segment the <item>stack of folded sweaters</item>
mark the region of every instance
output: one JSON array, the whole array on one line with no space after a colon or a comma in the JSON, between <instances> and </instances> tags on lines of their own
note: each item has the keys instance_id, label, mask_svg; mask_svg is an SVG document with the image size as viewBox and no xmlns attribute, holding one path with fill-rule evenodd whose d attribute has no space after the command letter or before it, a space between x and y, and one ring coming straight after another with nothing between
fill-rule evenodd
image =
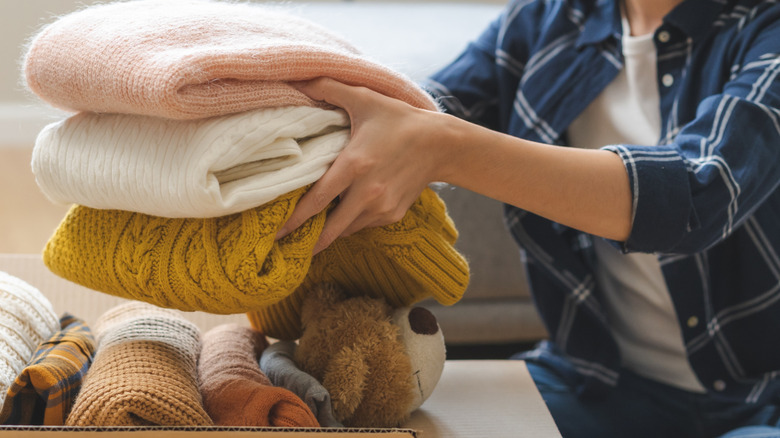
<instances>
[{"instance_id":1,"label":"stack of folded sweaters","mask_svg":"<svg viewBox=\"0 0 780 438\"><path fill-rule=\"evenodd\" d=\"M36 288L13 276L0 271L0 350L5 360L0 361L0 425L133 426L159 425L176 426L338 427L326 390L312 377L296 367L287 343L278 341L272 348L264 335L248 327L231 324L218 326L203 334L178 311L132 301L112 308L99 317L92 330L84 321L66 313L58 320L49 300Z\"/></svg>"},{"instance_id":2,"label":"stack of folded sweaters","mask_svg":"<svg viewBox=\"0 0 780 438\"><path fill-rule=\"evenodd\" d=\"M432 112L438 109L429 96L406 77L369 59L335 34L312 23L267 6L199 0L141 0L93 6L65 16L42 29L31 42L24 62L25 82L33 92L52 105L77 113L42 130L36 142L32 165L40 189L54 201L74 204L47 244L43 260L53 273L95 290L168 308L216 313L247 313L255 330L278 339L299 338L301 297L317 283L335 282L350 294L382 297L398 308L429 297L448 305L459 301L468 283L468 264L453 246L458 235L441 199L430 189L425 190L400 222L343 237L313 258L311 253L330 208L325 210L279 241L274 237L308 187L322 175L349 140L349 121L344 112L308 98L290 83L325 76L350 84L364 86Z\"/></svg>"}]
</instances>

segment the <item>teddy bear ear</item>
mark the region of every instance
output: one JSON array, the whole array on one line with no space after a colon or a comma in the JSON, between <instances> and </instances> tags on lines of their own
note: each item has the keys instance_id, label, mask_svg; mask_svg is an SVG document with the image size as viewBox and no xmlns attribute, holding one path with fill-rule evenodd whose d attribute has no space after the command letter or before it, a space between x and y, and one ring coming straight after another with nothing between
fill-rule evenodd
<instances>
[{"instance_id":1,"label":"teddy bear ear","mask_svg":"<svg viewBox=\"0 0 780 438\"><path fill-rule=\"evenodd\" d=\"M440 379L446 358L446 348L443 334L434 315L428 310L422 307L406 308L398 308L393 315L393 322L399 329L401 341L404 345L412 367L412 374L411 378L415 389L414 400L408 412L410 413L419 407L430 395Z\"/></svg>"},{"instance_id":2,"label":"teddy bear ear","mask_svg":"<svg viewBox=\"0 0 780 438\"><path fill-rule=\"evenodd\" d=\"M357 408L362 402L369 372L369 367L365 360L366 356L364 351L360 351L360 347L354 346L354 348L345 346L337 353L333 357L326 369L322 384L330 394L334 415L338 421L343 422L351 418Z\"/></svg>"}]
</instances>

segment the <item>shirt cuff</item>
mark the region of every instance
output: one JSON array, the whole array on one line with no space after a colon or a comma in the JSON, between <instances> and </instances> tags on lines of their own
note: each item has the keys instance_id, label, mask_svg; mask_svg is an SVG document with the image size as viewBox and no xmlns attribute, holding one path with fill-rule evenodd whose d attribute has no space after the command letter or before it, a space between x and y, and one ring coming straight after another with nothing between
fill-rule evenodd
<instances>
[{"instance_id":1,"label":"shirt cuff","mask_svg":"<svg viewBox=\"0 0 780 438\"><path fill-rule=\"evenodd\" d=\"M694 226L695 222L692 207L692 199L689 186L687 169L678 151L672 146L666 145L657 146L612 145L602 148L620 155L627 170L632 196L632 229L628 238L622 245L623 252L670 252Z\"/></svg>"}]
</instances>

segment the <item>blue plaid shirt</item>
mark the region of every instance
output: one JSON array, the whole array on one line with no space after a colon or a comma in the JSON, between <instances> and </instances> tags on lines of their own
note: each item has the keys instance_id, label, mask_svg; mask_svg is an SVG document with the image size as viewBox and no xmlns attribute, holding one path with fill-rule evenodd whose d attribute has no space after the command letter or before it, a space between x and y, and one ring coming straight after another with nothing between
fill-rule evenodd
<instances>
[{"instance_id":1,"label":"blue plaid shirt","mask_svg":"<svg viewBox=\"0 0 780 438\"><path fill-rule=\"evenodd\" d=\"M739 0L686 0L668 14L655 34L662 131L656 145L617 144L603 147L622 157L629 176L633 199L633 228L626 242L612 242L625 250L658 254L693 371L713 396L757 404L780 399L780 133L780 5L775 1ZM485 126L530 140L565 146L567 127L616 76L623 65L620 16L617 0L512 1L498 19L452 63L424 84L447 111ZM549 348L565 354L570 373L582 394L600 394L618 381L620 358L600 300L601 292L594 279L593 237L508 205L505 210L508 227L521 248L534 300L550 335L548 344L531 355L537 360L559 361Z\"/></svg>"}]
</instances>

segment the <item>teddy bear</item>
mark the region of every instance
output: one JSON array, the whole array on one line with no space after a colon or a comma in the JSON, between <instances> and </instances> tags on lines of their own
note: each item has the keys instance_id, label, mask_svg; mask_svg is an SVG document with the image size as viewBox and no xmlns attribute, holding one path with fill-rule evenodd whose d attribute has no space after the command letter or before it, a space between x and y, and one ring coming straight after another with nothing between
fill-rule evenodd
<instances>
[{"instance_id":1,"label":"teddy bear","mask_svg":"<svg viewBox=\"0 0 780 438\"><path fill-rule=\"evenodd\" d=\"M446 355L444 337L434 315L424 307L406 307L394 309L382 299L365 296L348 296L334 284L321 284L304 297L301 315L303 332L295 352L295 361L298 367L318 380L330 393L334 417L348 427L397 427L428 398L441 377Z\"/></svg>"}]
</instances>

